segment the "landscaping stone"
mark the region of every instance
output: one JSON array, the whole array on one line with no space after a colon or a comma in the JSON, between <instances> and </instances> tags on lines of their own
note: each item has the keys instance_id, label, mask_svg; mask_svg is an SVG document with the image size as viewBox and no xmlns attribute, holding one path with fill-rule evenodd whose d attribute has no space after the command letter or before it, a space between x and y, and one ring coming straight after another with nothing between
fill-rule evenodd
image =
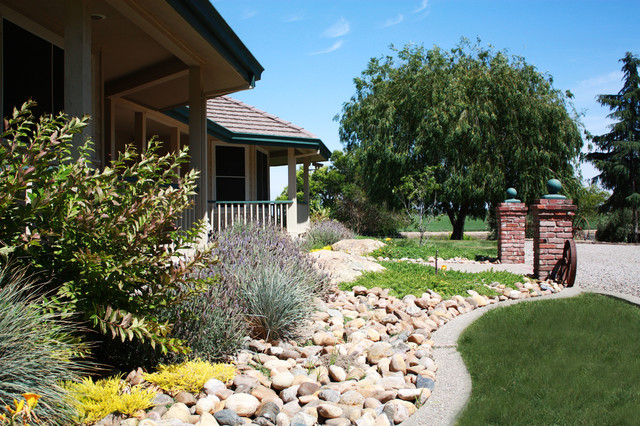
<instances>
[{"instance_id":1,"label":"landscaping stone","mask_svg":"<svg viewBox=\"0 0 640 426\"><path fill-rule=\"evenodd\" d=\"M255 397L249 394L243 393L236 393L225 400L225 408L232 410L240 416L245 417L249 417L254 415L260 405L260 401Z\"/></svg>"},{"instance_id":2,"label":"landscaping stone","mask_svg":"<svg viewBox=\"0 0 640 426\"><path fill-rule=\"evenodd\" d=\"M215 419L221 426L229 425L227 426L239 426L244 425L244 420L233 411L229 409L224 409L213 414Z\"/></svg>"}]
</instances>

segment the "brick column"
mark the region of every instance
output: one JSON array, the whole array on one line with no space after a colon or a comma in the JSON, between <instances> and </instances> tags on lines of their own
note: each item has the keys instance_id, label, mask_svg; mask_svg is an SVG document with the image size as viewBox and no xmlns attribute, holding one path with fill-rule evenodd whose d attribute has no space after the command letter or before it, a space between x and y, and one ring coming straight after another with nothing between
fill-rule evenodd
<instances>
[{"instance_id":1,"label":"brick column","mask_svg":"<svg viewBox=\"0 0 640 426\"><path fill-rule=\"evenodd\" d=\"M572 230L573 218L575 214L576 207L571 200L565 199L545 199L544 198L535 201L531 208L533 217L534 231L534 274L536 278L543 279L547 279L550 273L558 261L562 258L565 241L573 238Z\"/></svg>"},{"instance_id":2,"label":"brick column","mask_svg":"<svg viewBox=\"0 0 640 426\"><path fill-rule=\"evenodd\" d=\"M498 239L498 257L503 264L521 264L525 263L524 256L525 231L527 208L525 203L515 202L504 202L499 204L496 208Z\"/></svg>"}]
</instances>

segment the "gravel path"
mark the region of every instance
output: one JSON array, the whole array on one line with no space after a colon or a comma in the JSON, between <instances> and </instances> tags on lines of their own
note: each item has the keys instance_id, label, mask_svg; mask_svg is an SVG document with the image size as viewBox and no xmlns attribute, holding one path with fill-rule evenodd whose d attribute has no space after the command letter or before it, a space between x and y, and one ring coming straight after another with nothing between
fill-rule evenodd
<instances>
[{"instance_id":1,"label":"gravel path","mask_svg":"<svg viewBox=\"0 0 640 426\"><path fill-rule=\"evenodd\" d=\"M437 375L437 385L432 395L422 408L405 422L401 426L438 425L449 425L454 423L457 415L464 407L471 393L471 378L457 350L457 341L460 334L465 328L488 310L497 307L519 302L518 300L485 307L460 316L436 331L432 337L434 344L434 359L439 368ZM544 298L571 297L585 291L600 292L628 300L640 306L640 245L626 245L577 243L578 267L575 287ZM525 262L530 266L533 261L532 248L533 244L530 240L525 242ZM523 301L534 301L540 299L534 298Z\"/></svg>"}]
</instances>

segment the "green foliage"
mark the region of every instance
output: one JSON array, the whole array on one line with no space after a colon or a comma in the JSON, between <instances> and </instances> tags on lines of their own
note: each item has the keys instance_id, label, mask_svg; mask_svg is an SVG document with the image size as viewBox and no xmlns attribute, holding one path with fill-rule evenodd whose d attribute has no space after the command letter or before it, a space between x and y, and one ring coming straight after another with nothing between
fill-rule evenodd
<instances>
[{"instance_id":1,"label":"green foliage","mask_svg":"<svg viewBox=\"0 0 640 426\"><path fill-rule=\"evenodd\" d=\"M386 245L374 251L371 255L377 257L381 256L393 259L409 258L414 259L422 258L426 260L430 257L435 257L437 249L439 258L447 259L451 259L456 257L465 258L473 260L479 257L486 258L497 257L497 245L496 241L481 240L455 241L438 240L432 239L425 245L421 246L415 239L394 239L389 241L385 241Z\"/></svg>"},{"instance_id":2,"label":"green foliage","mask_svg":"<svg viewBox=\"0 0 640 426\"><path fill-rule=\"evenodd\" d=\"M234 366L230 364L212 363L198 359L194 359L180 364L170 365L158 365L157 372L143 375L144 379L159 386L162 389L173 392L184 391L196 394L202 390L206 382L211 379L216 379L226 383L232 380L236 374L236 370Z\"/></svg>"},{"instance_id":3,"label":"green foliage","mask_svg":"<svg viewBox=\"0 0 640 426\"><path fill-rule=\"evenodd\" d=\"M189 357L195 357L210 362L226 360L232 356L241 348L244 338L249 332L244 316L244 311L236 298L236 294L225 291L219 283L211 285L204 293L195 294L174 308L170 309L169 317L176 318L172 333L176 337L186 342L191 350ZM177 356L172 359L181 359L185 356Z\"/></svg>"},{"instance_id":4,"label":"green foliage","mask_svg":"<svg viewBox=\"0 0 640 426\"><path fill-rule=\"evenodd\" d=\"M306 250L320 249L333 244L341 240L354 238L355 234L349 229L341 223L333 220L328 220L314 221L306 233L304 237L305 244L304 245Z\"/></svg>"},{"instance_id":5,"label":"green foliage","mask_svg":"<svg viewBox=\"0 0 640 426\"><path fill-rule=\"evenodd\" d=\"M618 209L609 214L603 215L598 223L596 237L597 241L614 242L631 242L632 228L632 210L628 208L626 209Z\"/></svg>"},{"instance_id":6,"label":"green foliage","mask_svg":"<svg viewBox=\"0 0 640 426\"><path fill-rule=\"evenodd\" d=\"M355 286L360 285L370 288L376 287L389 288L392 295L401 298L408 294L412 294L419 297L428 289L440 294L444 299L457 295L467 295L467 290L471 289L483 295L492 296L499 294L484 285L498 282L510 287L515 287L515 282L523 282L524 277L503 271L486 271L479 273L468 273L449 270L443 274L441 270L437 275L433 266L402 262L380 262L387 270L382 272L370 273L365 273L354 282L340 284L341 290L350 290Z\"/></svg>"},{"instance_id":7,"label":"green foliage","mask_svg":"<svg viewBox=\"0 0 640 426\"><path fill-rule=\"evenodd\" d=\"M614 298L591 294L584 294L573 298L550 300L542 300L491 310L468 327L458 340L458 346L472 379L472 393L469 401L456 424L463 425L494 424L545 425L560 424L567 425L590 424L613 425L635 423L640 395L640 340L634 337L640 335L640 311L637 306Z\"/></svg>"},{"instance_id":8,"label":"green foliage","mask_svg":"<svg viewBox=\"0 0 640 426\"><path fill-rule=\"evenodd\" d=\"M420 234L420 238L419 245L422 246L425 233L429 224L434 219L435 208L436 192L440 187L435 180L434 173L435 167L427 167L423 170L400 178L402 183L393 190L394 194L401 200L408 218L408 222L415 227Z\"/></svg>"},{"instance_id":9,"label":"green foliage","mask_svg":"<svg viewBox=\"0 0 640 426\"><path fill-rule=\"evenodd\" d=\"M47 424L58 425L68 425L75 411L65 398L65 393L58 383L67 380L79 380L80 375L89 371L90 363L78 358L87 351L86 347L72 337L80 329L71 322L61 320L59 315L50 312L52 304L44 302L37 297L42 289L34 284L33 280L22 272L10 272L4 267L0 272L0 408L16 399L20 400L23 393L34 393L41 396L37 408L37 415L47 420Z\"/></svg>"},{"instance_id":10,"label":"green foliage","mask_svg":"<svg viewBox=\"0 0 640 426\"><path fill-rule=\"evenodd\" d=\"M611 127L611 132L591 138L599 150L588 154L586 158L601 172L595 179L601 183L604 188L613 191L603 207L608 211L627 207L632 209L632 217L631 240L636 243L640 241L638 212L640 205L640 76L637 69L640 64L640 58L628 51L621 60L624 77L623 88L615 95L599 95L598 100L601 105L609 107L612 112L607 116L616 121Z\"/></svg>"},{"instance_id":11,"label":"green foliage","mask_svg":"<svg viewBox=\"0 0 640 426\"><path fill-rule=\"evenodd\" d=\"M147 409L153 406L153 401L156 395L153 390L139 386L130 386L118 376L99 380L95 382L90 378L85 378L78 382L65 382L64 387L74 405L77 414L75 419L77 423L86 423L90 424L98 421L112 413L123 414L132 418L138 411Z\"/></svg>"},{"instance_id":12,"label":"green foliage","mask_svg":"<svg viewBox=\"0 0 640 426\"><path fill-rule=\"evenodd\" d=\"M600 211L609 197L610 193L600 188L594 184L578 187L577 193L572 195L572 199L577 208L576 212L576 216L584 216L590 221L595 220L598 216Z\"/></svg>"},{"instance_id":13,"label":"green foliage","mask_svg":"<svg viewBox=\"0 0 640 426\"><path fill-rule=\"evenodd\" d=\"M409 45L400 50L393 49L394 55L371 59L361 76L355 79L356 93L344 106L340 120L340 137L360 176L365 177L357 182L374 203L387 202L390 207L397 206L391 190L400 184L403 177L430 166L442 166L435 171L436 182L442 187L438 192L438 208L448 216L454 228L452 238L461 240L466 217L484 217L487 203L491 208L504 199L504 192L507 187L515 187L523 200L528 203L544 194L546 181L553 177L561 179L567 188L575 185L574 168L582 143L579 128L567 95L553 88L550 77L542 74L520 57L509 57L506 52L478 46L464 40L448 53L437 47L427 51L422 46Z\"/></svg>"},{"instance_id":14,"label":"green foliage","mask_svg":"<svg viewBox=\"0 0 640 426\"><path fill-rule=\"evenodd\" d=\"M29 111L33 104L25 104L21 110L15 110L2 136L0 147L0 244L14 252L10 255L34 272L50 278L53 298L60 309L80 313L102 333L121 340L138 339L160 347L164 351L187 351L181 342L170 337L171 324L157 320L158 308L181 302L180 298L202 290L207 284L193 274L207 253L197 250L192 258L185 259L177 250L196 245L203 222L184 232L174 225L191 205L198 173L190 170L182 179L177 170L188 159L186 151L162 156L158 154L159 142L151 139L148 150L139 154L130 146L110 166L98 171L90 165L90 142L79 149L79 158L72 160L72 137L85 127L88 119L45 116L36 121ZM183 259L176 263L174 256Z\"/></svg>"}]
</instances>

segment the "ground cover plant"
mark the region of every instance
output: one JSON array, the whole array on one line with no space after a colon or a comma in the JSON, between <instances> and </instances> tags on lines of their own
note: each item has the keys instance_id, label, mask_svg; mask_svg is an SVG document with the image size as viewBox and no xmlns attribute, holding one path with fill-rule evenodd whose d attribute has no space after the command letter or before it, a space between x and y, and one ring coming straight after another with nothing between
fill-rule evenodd
<instances>
[{"instance_id":1,"label":"ground cover plant","mask_svg":"<svg viewBox=\"0 0 640 426\"><path fill-rule=\"evenodd\" d=\"M381 272L373 272L365 273L353 282L341 284L341 290L349 290L356 286L389 288L392 295L400 298L411 293L419 297L428 289L435 291L445 299L457 295L467 296L467 290L471 289L483 295L492 296L499 294L485 285L497 282L515 288L515 282L524 282L524 277L504 271L486 271L478 273L470 273L448 270L444 271L440 269L437 275L433 266L404 262L379 262L388 270Z\"/></svg>"},{"instance_id":2,"label":"ground cover plant","mask_svg":"<svg viewBox=\"0 0 640 426\"><path fill-rule=\"evenodd\" d=\"M640 340L636 338L640 333L640 310L637 306L601 295L585 294L571 299L535 301L492 310L467 328L458 341L458 348L472 377L473 387L471 398L458 423L462 425L491 424L626 424L635 423L640 395Z\"/></svg>"},{"instance_id":3,"label":"ground cover plant","mask_svg":"<svg viewBox=\"0 0 640 426\"><path fill-rule=\"evenodd\" d=\"M221 363L212 363L196 359L177 364L169 365L159 365L156 372L143 375L144 379L155 384L162 389L172 392L184 391L197 394L203 389L206 382L211 379L216 379L226 383L233 379L236 373L236 369L234 365Z\"/></svg>"},{"instance_id":4,"label":"ground cover plant","mask_svg":"<svg viewBox=\"0 0 640 426\"><path fill-rule=\"evenodd\" d=\"M456 257L463 257L471 260L497 257L497 242L488 240L466 240L460 241L431 239L420 247L417 239L393 239L389 240L385 240L386 245L370 254L375 257L381 256L392 259L409 258L415 259L420 258L426 260L430 257L435 257L437 249L439 258L450 259Z\"/></svg>"}]
</instances>

